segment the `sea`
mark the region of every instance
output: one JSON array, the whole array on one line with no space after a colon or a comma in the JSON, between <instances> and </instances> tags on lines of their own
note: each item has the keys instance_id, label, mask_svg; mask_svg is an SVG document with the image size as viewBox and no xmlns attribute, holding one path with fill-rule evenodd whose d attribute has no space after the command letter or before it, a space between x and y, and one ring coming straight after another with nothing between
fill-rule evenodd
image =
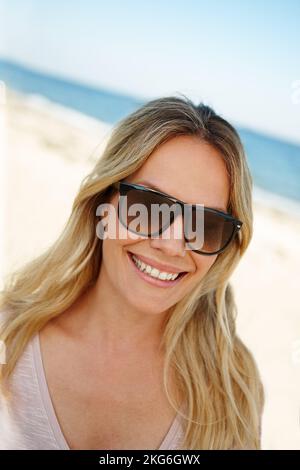
<instances>
[{"instance_id":1,"label":"sea","mask_svg":"<svg viewBox=\"0 0 300 470\"><path fill-rule=\"evenodd\" d=\"M78 115L87 116L109 125L114 125L121 119L135 110L147 101L136 97L97 87L58 77L35 70L14 62L0 59L0 81L4 82L7 87L27 95L29 99L36 100L39 96L45 101L56 103L69 114L72 110ZM300 145L256 131L241 127L235 124L245 148L254 184L253 197L271 207L275 207L300 217Z\"/></svg>"}]
</instances>

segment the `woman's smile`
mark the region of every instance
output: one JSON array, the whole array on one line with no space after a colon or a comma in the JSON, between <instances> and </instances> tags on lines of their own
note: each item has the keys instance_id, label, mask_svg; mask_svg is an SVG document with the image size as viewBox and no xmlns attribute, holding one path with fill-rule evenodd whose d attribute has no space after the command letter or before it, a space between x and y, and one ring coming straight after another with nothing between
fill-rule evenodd
<instances>
[{"instance_id":1,"label":"woman's smile","mask_svg":"<svg viewBox=\"0 0 300 470\"><path fill-rule=\"evenodd\" d=\"M153 265L156 263L150 264L146 263L138 256L130 252L127 252L128 259L131 266L139 277L148 283L155 286L160 287L171 287L177 284L183 279L188 272L186 271L179 271L175 272L169 271L163 271L158 269Z\"/></svg>"}]
</instances>

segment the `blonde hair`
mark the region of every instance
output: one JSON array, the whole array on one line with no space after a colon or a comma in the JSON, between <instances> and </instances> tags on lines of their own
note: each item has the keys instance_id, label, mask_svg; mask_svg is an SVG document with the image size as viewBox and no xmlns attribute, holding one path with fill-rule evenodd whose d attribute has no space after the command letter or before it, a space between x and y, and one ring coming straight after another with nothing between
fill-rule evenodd
<instances>
[{"instance_id":1,"label":"blonde hair","mask_svg":"<svg viewBox=\"0 0 300 470\"><path fill-rule=\"evenodd\" d=\"M95 234L95 215L98 204L108 201L113 192L111 184L128 176L140 167L160 144L178 135L192 135L204 140L218 150L225 162L231 183L228 209L234 216L243 221L242 229L226 250L219 255L206 275L195 289L175 305L166 321L162 341L165 352L165 359L163 376L165 391L170 403L184 418L184 436L183 449L259 449L261 416L264 403L264 391L256 364L251 353L237 336L235 327L236 309L233 292L229 278L250 243L253 226L252 199L252 180L241 141L235 129L224 119L203 103L195 106L189 98L172 96L150 101L122 120L114 127L104 151L91 172L83 180L74 201L70 216L60 236L48 250L11 275L0 297L0 309L11 312L2 328L0 337L4 342L8 353L7 362L1 369L0 383L4 385L11 374L18 359L31 337L53 318L61 314L90 286L95 283L100 268L102 242ZM171 369L175 372L176 382L180 396L185 397L186 413L182 413L178 408L179 403L169 392L167 376Z\"/></svg>"}]
</instances>

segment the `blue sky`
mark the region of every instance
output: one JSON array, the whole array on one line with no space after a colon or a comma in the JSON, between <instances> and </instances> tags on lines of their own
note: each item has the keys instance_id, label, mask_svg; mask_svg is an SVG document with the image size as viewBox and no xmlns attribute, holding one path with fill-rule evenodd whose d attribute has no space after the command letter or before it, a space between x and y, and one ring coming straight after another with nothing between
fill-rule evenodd
<instances>
[{"instance_id":1,"label":"blue sky","mask_svg":"<svg viewBox=\"0 0 300 470\"><path fill-rule=\"evenodd\" d=\"M44 71L90 84L132 94L145 99L180 92L197 101L203 100L235 123L300 142L300 0L208 0L122 0L97 1L89 0L0 0L0 55Z\"/></svg>"}]
</instances>

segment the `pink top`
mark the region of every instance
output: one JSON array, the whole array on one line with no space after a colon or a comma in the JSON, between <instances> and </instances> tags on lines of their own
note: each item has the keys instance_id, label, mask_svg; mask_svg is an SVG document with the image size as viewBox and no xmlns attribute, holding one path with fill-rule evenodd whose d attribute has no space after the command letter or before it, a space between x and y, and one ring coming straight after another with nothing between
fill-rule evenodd
<instances>
[{"instance_id":1,"label":"pink top","mask_svg":"<svg viewBox=\"0 0 300 470\"><path fill-rule=\"evenodd\" d=\"M7 406L5 401L0 397L0 450L70 450L60 427L49 392L45 375L40 347L39 334L36 334L27 345L18 361L10 379L10 387L12 391L12 399L11 406ZM177 414L158 450L178 449L183 436L183 431Z\"/></svg>"}]
</instances>

